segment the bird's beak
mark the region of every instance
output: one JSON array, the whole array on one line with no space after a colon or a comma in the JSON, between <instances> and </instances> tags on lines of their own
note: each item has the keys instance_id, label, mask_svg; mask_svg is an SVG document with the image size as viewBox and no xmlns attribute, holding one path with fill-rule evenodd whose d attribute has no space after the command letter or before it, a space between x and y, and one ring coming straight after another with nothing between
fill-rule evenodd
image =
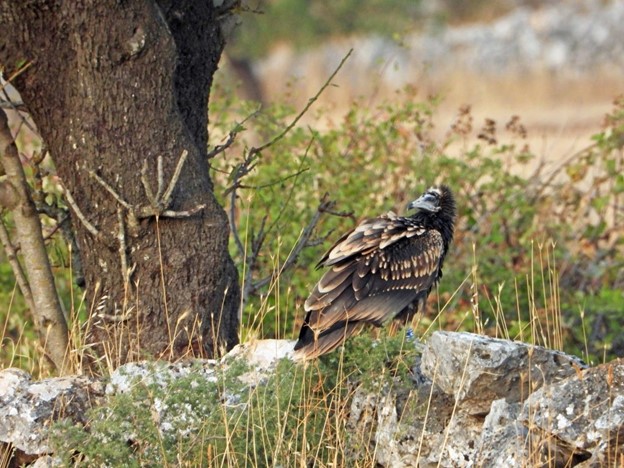
<instances>
[{"instance_id":1,"label":"bird's beak","mask_svg":"<svg viewBox=\"0 0 624 468\"><path fill-rule=\"evenodd\" d=\"M416 209L427 210L425 211L435 212L439 210L439 208L435 202L435 197L429 194L425 194L417 199L409 203L407 207L408 210Z\"/></svg>"}]
</instances>

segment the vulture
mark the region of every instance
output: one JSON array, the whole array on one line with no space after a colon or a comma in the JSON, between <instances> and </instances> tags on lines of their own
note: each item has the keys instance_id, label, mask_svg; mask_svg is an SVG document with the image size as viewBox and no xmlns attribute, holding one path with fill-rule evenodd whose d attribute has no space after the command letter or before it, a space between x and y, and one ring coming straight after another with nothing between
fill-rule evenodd
<instances>
[{"instance_id":1,"label":"vulture","mask_svg":"<svg viewBox=\"0 0 624 468\"><path fill-rule=\"evenodd\" d=\"M362 221L358 226L341 237L319 261L317 268L327 267L328 269L314 288L304 306L306 316L294 349L298 359L311 359L332 351L368 323L380 327L393 320L405 323L424 307L428 294L441 277L443 262L453 237L456 212L455 199L449 187L442 185L429 188L417 199L408 204L408 210L416 210L411 216L401 217L391 211L378 217Z\"/></svg>"}]
</instances>

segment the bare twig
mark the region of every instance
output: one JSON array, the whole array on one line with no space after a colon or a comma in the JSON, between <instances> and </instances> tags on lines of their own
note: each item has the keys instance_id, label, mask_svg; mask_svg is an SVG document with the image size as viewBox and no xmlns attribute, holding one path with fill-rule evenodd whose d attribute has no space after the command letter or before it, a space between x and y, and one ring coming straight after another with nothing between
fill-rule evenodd
<instances>
[{"instance_id":1,"label":"bare twig","mask_svg":"<svg viewBox=\"0 0 624 468\"><path fill-rule=\"evenodd\" d=\"M156 198L153 193L151 189L151 187L147 178L147 172L148 166L147 159L143 160L143 165L141 171L141 181L145 191L148 200L155 200Z\"/></svg>"},{"instance_id":2,"label":"bare twig","mask_svg":"<svg viewBox=\"0 0 624 468\"><path fill-rule=\"evenodd\" d=\"M310 167L305 167L307 168L300 169L293 173L281 178L264 184L256 185L239 184L239 188L243 189L247 189L256 190L267 188L281 184L293 178L297 178L300 175L308 171Z\"/></svg>"},{"instance_id":3,"label":"bare twig","mask_svg":"<svg viewBox=\"0 0 624 468\"><path fill-rule=\"evenodd\" d=\"M147 162L145 161L141 170L141 180L149 205L134 206L129 203L111 186L105 180L92 170L88 171L89 175L97 181L106 191L110 193L120 206L117 211L118 224L117 245L120 258L121 273L124 280L124 287L128 288L131 284L130 280L135 266L129 267L128 263L127 242L126 238L127 224L131 228L137 224L137 218L160 217L178 218L189 217L205 208L205 203L188 210L179 211L169 210L172 200L172 194L181 174L182 169L188 156L188 150L183 150L167 188L165 190L164 175L162 157L157 158L157 192L155 196L147 177ZM88 221L77 205L70 192L65 190L67 201L88 231L110 247L112 247L111 242L104 239L100 232ZM128 222L122 211L122 207L128 211Z\"/></svg>"},{"instance_id":4,"label":"bare twig","mask_svg":"<svg viewBox=\"0 0 624 468\"><path fill-rule=\"evenodd\" d=\"M240 256L242 259L245 255L245 248L242 242L238 231L238 227L235 221L235 215L237 194L235 189L230 192L229 216L228 217L229 219L230 231L232 234L235 244L237 247Z\"/></svg>"},{"instance_id":5,"label":"bare twig","mask_svg":"<svg viewBox=\"0 0 624 468\"><path fill-rule=\"evenodd\" d=\"M329 77L316 94L311 98L303 109L283 131L269 141L258 147L251 148L249 152L255 154L262 152L265 149L273 145L282 139L298 122L318 99L320 96L331 83L335 77L352 54L353 49L350 50L343 58L332 74Z\"/></svg>"},{"instance_id":6,"label":"bare twig","mask_svg":"<svg viewBox=\"0 0 624 468\"><path fill-rule=\"evenodd\" d=\"M155 200L159 208L163 207L163 210L169 207L171 203L172 194L174 189L177 184L179 178L183 167L188 156L188 152L185 148L177 164L172 177L162 199L160 197ZM159 186L161 181L159 179ZM159 194L160 192L160 185L159 187ZM162 165L158 168L161 169Z\"/></svg>"},{"instance_id":7,"label":"bare twig","mask_svg":"<svg viewBox=\"0 0 624 468\"><path fill-rule=\"evenodd\" d=\"M244 129L243 125L249 120L254 117L257 116L261 109L260 105L256 110L243 119L240 123L237 123L233 130L229 132L227 140L224 144L215 146L215 148L206 155L208 160L212 159L230 147L235 141L237 136L240 131Z\"/></svg>"},{"instance_id":8,"label":"bare twig","mask_svg":"<svg viewBox=\"0 0 624 468\"><path fill-rule=\"evenodd\" d=\"M228 137L224 144L215 146L214 149L207 154L207 159L209 160L215 157L219 154L223 152L231 146L234 142L238 133L237 131L233 130L228 134Z\"/></svg>"},{"instance_id":9,"label":"bare twig","mask_svg":"<svg viewBox=\"0 0 624 468\"><path fill-rule=\"evenodd\" d=\"M188 210L176 211L168 209L172 202L172 194L178 182L182 170L189 153L185 149L182 153L167 187L165 191L164 175L162 157L158 157L157 162L157 178L158 188L155 196L147 178L147 163L145 162L141 170L141 180L149 205L144 205L134 206L124 200L122 196L101 177L92 170L88 171L89 175L95 179L100 185L108 191L119 204L127 210L132 217L142 219L142 218L157 217L182 218L192 216L205 208L205 204L198 205ZM84 223L86 220L84 216L80 219Z\"/></svg>"},{"instance_id":10,"label":"bare twig","mask_svg":"<svg viewBox=\"0 0 624 468\"><path fill-rule=\"evenodd\" d=\"M252 240L251 243L251 251L247 256L246 268L244 280L244 284L242 294L242 306L244 307L250 295L256 291L253 285L253 273L256 261L259 257L260 250L266 237L265 227L268 215L265 215L261 222L259 231L257 236L251 235Z\"/></svg>"},{"instance_id":11,"label":"bare twig","mask_svg":"<svg viewBox=\"0 0 624 468\"><path fill-rule=\"evenodd\" d=\"M330 214L342 217L353 217L352 212L338 212L331 210L335 206L335 202L329 199L329 194L325 193L320 201L314 214L306 226L302 231L297 241L291 250L287 258L277 273L269 275L253 283L251 275L251 268L247 269L246 281L243 290L243 304L245 304L250 295L254 294L260 289L264 287L292 268L297 264L300 254L305 248L315 246L323 242L330 233L320 238L312 239L313 234L321 218L324 214ZM248 262L250 266L254 265L259 252L260 243L256 242L255 248Z\"/></svg>"},{"instance_id":12,"label":"bare twig","mask_svg":"<svg viewBox=\"0 0 624 468\"><path fill-rule=\"evenodd\" d=\"M11 75L6 79L6 83L2 84L0 84L0 90L4 91L7 84L12 82L15 78L26 71L32 64L34 63L30 61L25 63L20 67Z\"/></svg>"},{"instance_id":13,"label":"bare twig","mask_svg":"<svg viewBox=\"0 0 624 468\"><path fill-rule=\"evenodd\" d=\"M25 106L23 102L16 102L12 100L6 90L6 85L2 85L0 88L0 92L4 98L0 102L0 108L15 110L20 119L20 125L24 125L28 128L35 133L38 133L34 127L21 112L25 110ZM8 81L9 82L29 67L31 64L30 62L23 67L11 76Z\"/></svg>"},{"instance_id":14,"label":"bare twig","mask_svg":"<svg viewBox=\"0 0 624 468\"><path fill-rule=\"evenodd\" d=\"M99 239L101 238L101 234L99 230L89 222L78 206L70 192L67 188L63 186L63 189L67 203L71 207L78 218L88 231L95 237Z\"/></svg>"},{"instance_id":15,"label":"bare twig","mask_svg":"<svg viewBox=\"0 0 624 468\"><path fill-rule=\"evenodd\" d=\"M300 163L299 168L295 175L295 178L285 199L276 218L267 231L267 233L273 230L274 227L278 224L291 200L295 189L297 185L297 179L299 175L303 172L302 169L304 163L307 159L309 151L314 141L314 136L313 136L307 146L303 156Z\"/></svg>"},{"instance_id":16,"label":"bare twig","mask_svg":"<svg viewBox=\"0 0 624 468\"><path fill-rule=\"evenodd\" d=\"M160 200L164 189L164 177L163 160L162 156L157 159L157 181L158 187L156 196L156 200ZM184 154L187 150L184 150L183 155L186 160L186 156Z\"/></svg>"},{"instance_id":17,"label":"bare twig","mask_svg":"<svg viewBox=\"0 0 624 468\"><path fill-rule=\"evenodd\" d=\"M4 99L0 101L0 108L4 109L19 110L23 109L25 106L23 102L15 102Z\"/></svg>"},{"instance_id":18,"label":"bare twig","mask_svg":"<svg viewBox=\"0 0 624 468\"><path fill-rule=\"evenodd\" d=\"M129 211L133 211L133 207L127 202L101 177L95 172L91 170L88 170L88 174L93 178L106 190L111 194L116 201Z\"/></svg>"},{"instance_id":19,"label":"bare twig","mask_svg":"<svg viewBox=\"0 0 624 468\"><path fill-rule=\"evenodd\" d=\"M575 159L580 158L592 152L597 146L597 142L590 145L575 152L559 164L550 174L546 180L542 182L536 191L533 196L533 202L539 199L543 193L561 172L571 164ZM530 180L539 180L536 176L538 175L534 173ZM538 170L542 169L538 166Z\"/></svg>"},{"instance_id":20,"label":"bare twig","mask_svg":"<svg viewBox=\"0 0 624 468\"><path fill-rule=\"evenodd\" d=\"M224 195L232 194L232 192L236 192L237 189L241 187L241 179L251 172L255 168L256 164L255 157L258 155L253 153L252 154L250 150L246 155L242 163L239 164L233 172L233 181L230 187L225 190Z\"/></svg>"},{"instance_id":21,"label":"bare twig","mask_svg":"<svg viewBox=\"0 0 624 468\"><path fill-rule=\"evenodd\" d=\"M119 228L118 235L119 252L122 275L124 282L124 288L127 289L130 285L130 276L128 267L127 256L127 247L125 230L125 220L121 208L118 207L117 211ZM125 303L124 306L125 309Z\"/></svg>"},{"instance_id":22,"label":"bare twig","mask_svg":"<svg viewBox=\"0 0 624 468\"><path fill-rule=\"evenodd\" d=\"M240 237L235 219L236 203L238 197L237 190L240 188L261 188L263 187L244 186L240 181L254 169L257 163L256 160L261 152L281 140L299 121L330 84L352 53L352 48L343 58L337 67L318 91L308 102L296 117L287 126L283 131L267 142L257 147L252 147L246 154L244 159L233 172L233 181L230 187L225 190L224 195L230 197L229 216L230 229L241 258L245 256L245 249ZM223 149L232 144L237 132L233 129ZM296 177L305 171L301 170L287 178Z\"/></svg>"},{"instance_id":23,"label":"bare twig","mask_svg":"<svg viewBox=\"0 0 624 468\"><path fill-rule=\"evenodd\" d=\"M308 102L304 107L282 131L265 143L257 147L253 147L247 151L243 160L232 172L232 184L225 191L225 196L229 195L230 203L228 214L231 232L241 258L246 258L246 269L242 297L243 307L249 296L271 281L272 275L253 283L253 273L256 262L267 235L277 224L281 218L295 189L297 177L307 170L302 167L314 139L312 138L306 149L305 155L297 172L279 181L257 186L242 184L241 180L255 168L261 152L282 140L296 125L331 83L353 52L352 48L343 58L337 67L318 91ZM267 215L263 218L258 235L251 235L251 250L247 252L241 239L235 219L238 196L238 189L244 188L249 189L265 188L292 178L295 180L278 215L269 228L265 230ZM304 248L317 242L310 239L323 213L331 213L332 204L326 194L321 201L315 213L279 271L278 275L291 268L295 265L301 252ZM214 152L209 155L213 157L231 145L236 135L236 131L232 131L226 143L220 147L215 148Z\"/></svg>"},{"instance_id":24,"label":"bare twig","mask_svg":"<svg viewBox=\"0 0 624 468\"><path fill-rule=\"evenodd\" d=\"M320 96L331 83L334 78L346 62L354 50L350 49L348 53L343 58L337 67L315 95L309 99L307 104L287 126L284 130L267 142L257 147L252 147L247 153L242 163L235 170L232 185L225 191L225 195L237 190L240 186L240 180L255 168L257 158L262 151L275 144L281 140L299 121L317 100Z\"/></svg>"},{"instance_id":25,"label":"bare twig","mask_svg":"<svg viewBox=\"0 0 624 468\"><path fill-rule=\"evenodd\" d=\"M328 194L325 194L321 200L314 214L302 232L294 247L292 249L289 255L280 269L278 274L280 275L296 265L299 255L303 249L310 246L310 241L315 229L321 218L322 214L335 205L335 202L329 200ZM253 284L253 292L269 284L273 278L273 275L269 275Z\"/></svg>"},{"instance_id":26,"label":"bare twig","mask_svg":"<svg viewBox=\"0 0 624 468\"><path fill-rule=\"evenodd\" d=\"M68 221L69 221L69 214L66 214L66 216L60 220L58 220L54 219L57 221L50 231L46 233L44 237L44 241L47 241L52 238L57 231L61 230L61 226ZM42 212L39 209L38 212Z\"/></svg>"},{"instance_id":27,"label":"bare twig","mask_svg":"<svg viewBox=\"0 0 624 468\"><path fill-rule=\"evenodd\" d=\"M206 207L206 204L202 204L194 207L188 210L180 210L176 211L170 210L165 210L160 213L159 217L174 218L181 218L190 217L194 215L202 210Z\"/></svg>"}]
</instances>

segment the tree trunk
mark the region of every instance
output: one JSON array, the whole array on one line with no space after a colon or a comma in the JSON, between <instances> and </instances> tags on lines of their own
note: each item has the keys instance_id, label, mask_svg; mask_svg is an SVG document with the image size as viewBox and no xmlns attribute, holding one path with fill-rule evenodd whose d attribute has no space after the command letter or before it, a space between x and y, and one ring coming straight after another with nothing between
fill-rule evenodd
<instances>
[{"instance_id":1,"label":"tree trunk","mask_svg":"<svg viewBox=\"0 0 624 468\"><path fill-rule=\"evenodd\" d=\"M224 43L212 2L127 0L115 1L7 0L0 4L0 28L12 34L0 34L0 63L7 78L21 60L33 64L12 82L20 93L50 151L62 183L73 199L73 223L78 237L92 318L88 340L116 363L148 355L175 359L191 351L211 356L237 343L239 294L237 271L228 253L228 226L225 214L214 197L208 172L207 149L207 109L209 90ZM158 158L162 158L162 181L167 188L184 150L189 153L172 195L172 204L158 217L144 214L151 201L140 177L144 166L152 193L158 192ZM189 216L173 218L170 212L190 210ZM106 182L119 197L104 187Z\"/></svg>"},{"instance_id":2,"label":"tree trunk","mask_svg":"<svg viewBox=\"0 0 624 468\"><path fill-rule=\"evenodd\" d=\"M16 260L10 239L3 231L3 243L8 252L9 262L13 253L14 271L22 292L34 318L40 338L47 355L61 375L67 370L68 336L67 322L62 310L46 249L39 216L30 194L29 188L13 137L8 126L8 119L4 111L0 109L0 164L6 173L6 179L1 185L9 184L14 195L12 201L2 200L0 206L12 212L15 229L20 240L21 256L29 279L26 281L20 264Z\"/></svg>"}]
</instances>

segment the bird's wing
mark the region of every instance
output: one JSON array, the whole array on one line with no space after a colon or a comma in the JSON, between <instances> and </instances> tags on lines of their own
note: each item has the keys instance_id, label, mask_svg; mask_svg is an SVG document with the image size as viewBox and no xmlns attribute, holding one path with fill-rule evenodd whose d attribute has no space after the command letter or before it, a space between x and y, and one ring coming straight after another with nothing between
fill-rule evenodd
<instances>
[{"instance_id":1,"label":"bird's wing","mask_svg":"<svg viewBox=\"0 0 624 468\"><path fill-rule=\"evenodd\" d=\"M425 231L421 227L411 225L407 226L400 222L403 218L398 217L394 212L391 211L386 214L376 218L364 220L355 228L341 237L320 260L317 266L329 266L339 264L350 258L366 254L377 248L384 249L400 239L420 235Z\"/></svg>"},{"instance_id":2,"label":"bird's wing","mask_svg":"<svg viewBox=\"0 0 624 468\"><path fill-rule=\"evenodd\" d=\"M405 307L418 298L426 296L439 277L440 263L444 249L442 237L438 231L425 229L407 224L395 217L366 221L345 236L326 255L323 264L331 266L315 287L305 304L307 314L306 323L316 334L331 328L335 323L362 321L380 325L391 319Z\"/></svg>"}]
</instances>

